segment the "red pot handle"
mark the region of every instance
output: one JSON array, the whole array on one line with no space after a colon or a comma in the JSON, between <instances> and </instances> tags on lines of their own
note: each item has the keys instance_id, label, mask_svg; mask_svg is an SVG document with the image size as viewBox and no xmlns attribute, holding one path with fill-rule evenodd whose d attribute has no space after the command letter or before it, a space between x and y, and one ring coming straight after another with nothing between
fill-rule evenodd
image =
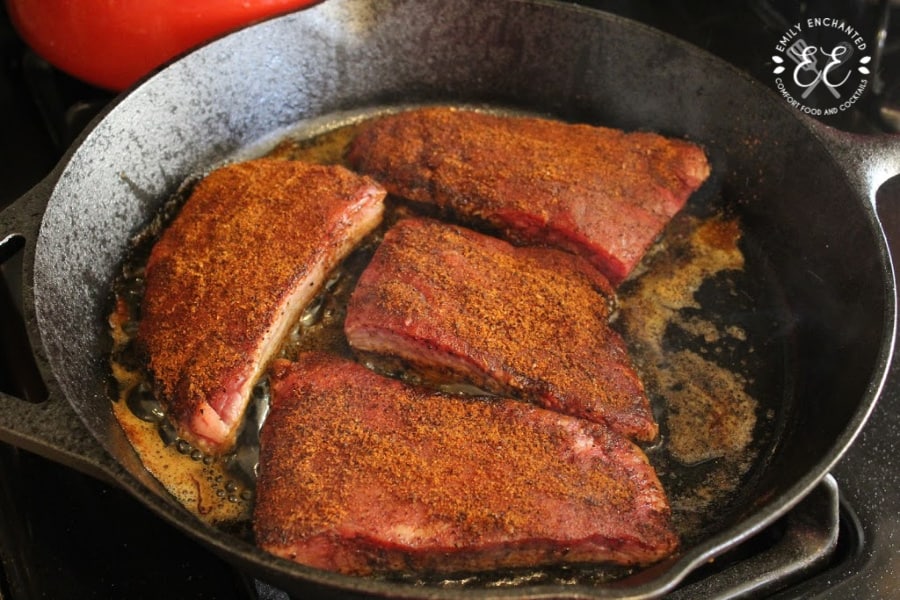
<instances>
[{"instance_id":1,"label":"red pot handle","mask_svg":"<svg viewBox=\"0 0 900 600\"><path fill-rule=\"evenodd\" d=\"M94 85L115 91L124 90L151 71L175 57L207 41L248 24L313 4L317 0L144 0L140 2L116 0L6 0L10 18L25 42L40 56L66 73Z\"/></svg>"}]
</instances>

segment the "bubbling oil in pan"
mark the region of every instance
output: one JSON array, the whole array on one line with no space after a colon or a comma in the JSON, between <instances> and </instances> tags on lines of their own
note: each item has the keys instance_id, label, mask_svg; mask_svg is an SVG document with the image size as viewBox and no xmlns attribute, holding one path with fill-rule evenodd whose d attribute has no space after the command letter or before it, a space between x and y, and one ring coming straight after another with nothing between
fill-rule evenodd
<instances>
[{"instance_id":1,"label":"bubbling oil in pan","mask_svg":"<svg viewBox=\"0 0 900 600\"><path fill-rule=\"evenodd\" d=\"M644 448L670 499L675 527L686 547L715 531L743 488L761 468L768 449L778 439L785 385L786 340L777 333L786 318L776 291L763 285L765 261L742 236L739 219L730 214L714 190L694 199L672 222L637 270L618 290L619 308L612 321L627 340L633 360L649 394L662 434L657 442ZM133 342L143 293L143 266L154 241L188 195L192 186L186 184L138 237L113 287L114 307L109 318L113 343L111 368L120 390L112 410L148 470L189 510L216 527L249 539L259 430L268 409L268 382L258 383L235 451L223 457L208 456L178 438L156 399ZM353 356L342 331L346 302L357 280L390 223L415 209L388 197L385 222L339 265L290 333L280 355L289 359L302 350L317 349ZM632 569L581 566L552 570L500 572L429 582L449 586L504 585L522 583L597 583L628 575ZM344 150L360 125L358 121L306 137L288 136L265 154L282 159L341 164Z\"/></svg>"}]
</instances>

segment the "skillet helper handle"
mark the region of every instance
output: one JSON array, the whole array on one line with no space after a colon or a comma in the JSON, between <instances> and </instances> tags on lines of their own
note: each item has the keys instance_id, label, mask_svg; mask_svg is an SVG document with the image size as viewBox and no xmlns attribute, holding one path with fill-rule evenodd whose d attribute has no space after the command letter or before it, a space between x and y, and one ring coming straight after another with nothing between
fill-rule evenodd
<instances>
[{"instance_id":1,"label":"skillet helper handle","mask_svg":"<svg viewBox=\"0 0 900 600\"><path fill-rule=\"evenodd\" d=\"M826 126L817 121L810 119L813 131L828 148L839 163L845 165L851 183L860 195L869 199L874 217L880 226L887 253L892 257L894 271L892 281L896 281L900 264L900 239L897 235L896 219L883 219L879 214L878 191L888 180L900 174L900 134L863 135L846 133ZM895 285L895 298L894 311L900 310L900 286ZM896 211L900 209L892 206L889 210ZM883 210L881 214L891 214ZM892 227L886 226L890 220Z\"/></svg>"},{"instance_id":2,"label":"skillet helper handle","mask_svg":"<svg viewBox=\"0 0 900 600\"><path fill-rule=\"evenodd\" d=\"M7 389L0 390L0 441L29 451L109 483L115 483L117 465L92 436L69 403L55 392L48 392L41 372L47 372L48 367L39 354L34 352L34 345L27 335L25 297L32 284L18 257L33 254L44 211L56 180L55 174L51 174L0 213L0 266L3 276L0 280L0 321L3 331L0 349L0 359L9 373ZM22 297L14 298L7 283L7 278L11 281L21 279Z\"/></svg>"},{"instance_id":3,"label":"skillet helper handle","mask_svg":"<svg viewBox=\"0 0 900 600\"><path fill-rule=\"evenodd\" d=\"M780 525L771 530L781 532L771 544L765 545L757 552L720 568L715 577L702 578L679 589L665 598L669 600L689 600L693 598L703 598L707 600L725 600L737 598L761 598L816 575L823 570L836 550L840 531L839 488L833 476L827 474L810 494L780 520Z\"/></svg>"},{"instance_id":4,"label":"skillet helper handle","mask_svg":"<svg viewBox=\"0 0 900 600\"><path fill-rule=\"evenodd\" d=\"M815 134L829 149L839 163L847 166L852 185L875 205L876 192L887 180L900 173L900 134L888 134L872 135L852 134L831 128L817 121L809 119Z\"/></svg>"}]
</instances>

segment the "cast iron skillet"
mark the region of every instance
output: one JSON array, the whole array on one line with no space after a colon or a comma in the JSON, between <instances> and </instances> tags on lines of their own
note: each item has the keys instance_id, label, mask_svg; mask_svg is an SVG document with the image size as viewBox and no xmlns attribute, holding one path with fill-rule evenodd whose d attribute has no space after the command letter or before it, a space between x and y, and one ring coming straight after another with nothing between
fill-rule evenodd
<instances>
[{"instance_id":1,"label":"cast iron skillet","mask_svg":"<svg viewBox=\"0 0 900 600\"><path fill-rule=\"evenodd\" d=\"M142 467L114 419L110 407L105 316L110 283L133 234L184 179L219 162L259 138L303 120L352 109L427 102L485 103L552 114L560 118L686 136L707 146L717 156L720 195L742 219L746 233L769 263L767 284L779 288L791 315L781 333L793 349L781 398L788 425L721 528L671 560L613 585L524 585L517 588L466 590L477 597L654 597L672 589L689 571L764 528L804 497L828 472L860 430L880 393L891 358L896 317L895 280L874 204L874 189L900 169L900 151L888 141L840 135L803 118L778 97L719 60L652 29L615 17L584 9L534 1L329 0L315 7L237 32L180 59L118 99L81 137L49 177L2 215L3 255L24 244L26 326L51 397L38 405L5 396L0 400L3 438L116 482L151 508L244 570L293 593L379 594L400 597L448 597L459 591L340 576L280 561L241 540L205 526L176 504Z\"/></svg>"}]
</instances>

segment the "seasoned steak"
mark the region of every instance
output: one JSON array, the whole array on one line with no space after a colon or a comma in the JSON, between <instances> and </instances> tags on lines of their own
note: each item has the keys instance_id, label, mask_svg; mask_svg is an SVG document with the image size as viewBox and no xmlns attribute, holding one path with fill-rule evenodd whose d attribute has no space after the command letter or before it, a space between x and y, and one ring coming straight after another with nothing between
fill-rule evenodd
<instances>
[{"instance_id":1,"label":"seasoned steak","mask_svg":"<svg viewBox=\"0 0 900 600\"><path fill-rule=\"evenodd\" d=\"M535 118L501 116L447 108L428 108L402 112L381 118L361 132L350 147L349 160L353 167L376 178L391 193L418 202L431 203L467 223L491 226L515 244L548 244L579 254L596 266L615 286L627 277L671 218L710 174L705 153L695 144L650 133L627 133L614 129Z\"/></svg>"},{"instance_id":2,"label":"seasoned steak","mask_svg":"<svg viewBox=\"0 0 900 600\"><path fill-rule=\"evenodd\" d=\"M278 359L272 367L272 407L261 432L260 461L253 526L257 543L267 551L309 566L351 574L395 572L456 572L563 563L610 562L628 565L652 563L672 553L679 543L669 524L670 507L654 471L639 448L606 427L508 399L488 401L441 394L379 375L354 362L330 354L302 354L295 363Z\"/></svg>"},{"instance_id":3,"label":"seasoned steak","mask_svg":"<svg viewBox=\"0 0 900 600\"><path fill-rule=\"evenodd\" d=\"M613 291L604 277L581 258L555 249L532 247L516 248L505 241L461 227L425 218L400 219L388 232L357 284L349 302L344 327L349 344L360 354L383 355L438 382L462 379L490 392L530 400L544 407L609 425L619 433L645 441L655 439L658 429L642 384L632 366L623 340L607 323Z\"/></svg>"},{"instance_id":4,"label":"seasoned steak","mask_svg":"<svg viewBox=\"0 0 900 600\"><path fill-rule=\"evenodd\" d=\"M202 180L153 248L146 267L146 287L137 341L146 354L158 393L179 434L206 452L221 453L233 444L253 386L303 308L319 290L328 271L381 221L385 191L371 180L342 168L268 159L260 159L219 168Z\"/></svg>"}]
</instances>

